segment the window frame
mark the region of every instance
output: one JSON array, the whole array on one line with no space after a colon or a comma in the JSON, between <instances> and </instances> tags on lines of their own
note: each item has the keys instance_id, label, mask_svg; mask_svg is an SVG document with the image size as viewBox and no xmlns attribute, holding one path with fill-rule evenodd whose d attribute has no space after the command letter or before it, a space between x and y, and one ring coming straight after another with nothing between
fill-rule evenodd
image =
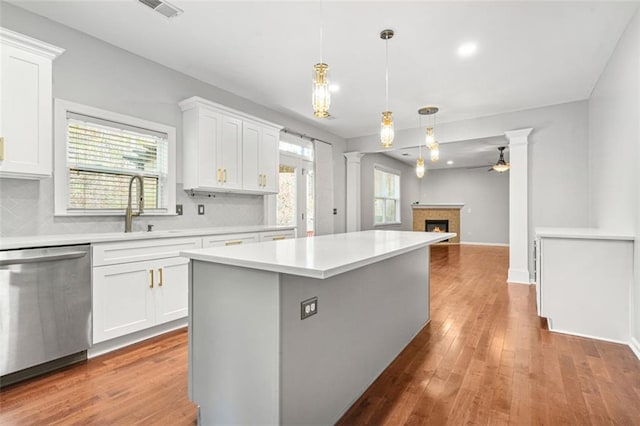
<instances>
[{"instance_id":1,"label":"window frame","mask_svg":"<svg viewBox=\"0 0 640 426\"><path fill-rule=\"evenodd\" d=\"M397 225L402 225L401 206L401 200L402 196L401 191L401 179L402 175L401 171L379 164L374 164L373 171L373 203L372 207L373 211L373 227L379 227ZM375 185L375 176L377 170L386 173L396 175L398 178L398 198L377 197ZM380 222L376 222L375 206L377 199L392 200L396 200L396 221L385 222L387 221ZM385 219L384 215L382 219Z\"/></svg>"},{"instance_id":2,"label":"window frame","mask_svg":"<svg viewBox=\"0 0 640 426\"><path fill-rule=\"evenodd\" d=\"M60 99L55 99L54 114L54 216L74 216L78 217L95 216L121 216L125 214L125 209L119 210L100 210L96 209L86 210L68 209L69 193L69 169L67 161L67 112L93 117L125 125L149 130L167 135L167 149L168 167L166 185L166 194L167 204L166 208L145 210L144 216L175 216L176 214L173 207L176 203L176 131L175 127L81 104Z\"/></svg>"}]
</instances>

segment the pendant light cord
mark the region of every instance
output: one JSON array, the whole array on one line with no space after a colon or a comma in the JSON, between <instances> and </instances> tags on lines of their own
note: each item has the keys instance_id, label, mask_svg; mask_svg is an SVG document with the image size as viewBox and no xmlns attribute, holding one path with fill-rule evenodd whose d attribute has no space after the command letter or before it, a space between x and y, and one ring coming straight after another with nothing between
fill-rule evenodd
<instances>
[{"instance_id":1,"label":"pendant light cord","mask_svg":"<svg viewBox=\"0 0 640 426\"><path fill-rule=\"evenodd\" d=\"M322 65L323 61L323 1L321 0L320 3L320 62Z\"/></svg>"},{"instance_id":2,"label":"pendant light cord","mask_svg":"<svg viewBox=\"0 0 640 426\"><path fill-rule=\"evenodd\" d=\"M388 63L389 65L388 52L388 38L386 38L385 41L385 47L386 53L385 51L386 59L386 69L385 84L386 106L386 111L389 111L389 95L388 97L389 91L389 70Z\"/></svg>"}]
</instances>

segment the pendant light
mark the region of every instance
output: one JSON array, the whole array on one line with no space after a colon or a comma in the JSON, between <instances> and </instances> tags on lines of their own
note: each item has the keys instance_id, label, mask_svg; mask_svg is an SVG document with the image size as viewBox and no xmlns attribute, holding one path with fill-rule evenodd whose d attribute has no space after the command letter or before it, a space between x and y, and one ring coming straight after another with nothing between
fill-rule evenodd
<instances>
[{"instance_id":1,"label":"pendant light","mask_svg":"<svg viewBox=\"0 0 640 426\"><path fill-rule=\"evenodd\" d=\"M380 32L380 39L385 40L386 66L385 83L385 88L386 110L382 114L381 129L380 131L381 141L383 148L391 148L394 137L394 126L392 113L389 109L389 81L388 40L394 36L394 31L390 29L386 29Z\"/></svg>"},{"instance_id":2,"label":"pendant light","mask_svg":"<svg viewBox=\"0 0 640 426\"><path fill-rule=\"evenodd\" d=\"M418 114L427 116L428 120L425 136L425 144L430 151L430 158L433 163L439 160L439 145L436 139L435 132L435 115L439 110L439 108L434 106L426 106L418 110Z\"/></svg>"},{"instance_id":3,"label":"pendant light","mask_svg":"<svg viewBox=\"0 0 640 426\"><path fill-rule=\"evenodd\" d=\"M509 170L510 168L510 163L507 163L504 159L504 151L506 147L499 147L498 149L500 152L499 158L498 162L494 165L492 167L493 170L499 172L499 173L503 173Z\"/></svg>"},{"instance_id":4,"label":"pendant light","mask_svg":"<svg viewBox=\"0 0 640 426\"><path fill-rule=\"evenodd\" d=\"M418 178L423 178L425 173L425 168L424 159L422 158L421 151L421 143L419 146L419 158L417 159L416 166L416 174Z\"/></svg>"},{"instance_id":5,"label":"pendant light","mask_svg":"<svg viewBox=\"0 0 640 426\"><path fill-rule=\"evenodd\" d=\"M313 80L312 103L315 118L325 118L329 117L330 97L328 72L329 68L328 64L323 62L323 39L322 2L320 2L320 62L313 66Z\"/></svg>"}]
</instances>

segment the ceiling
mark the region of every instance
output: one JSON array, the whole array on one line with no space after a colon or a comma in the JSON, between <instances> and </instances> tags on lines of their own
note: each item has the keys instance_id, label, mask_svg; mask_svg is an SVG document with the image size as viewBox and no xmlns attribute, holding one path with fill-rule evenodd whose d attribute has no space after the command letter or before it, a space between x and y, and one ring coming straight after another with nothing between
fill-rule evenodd
<instances>
[{"instance_id":1,"label":"ceiling","mask_svg":"<svg viewBox=\"0 0 640 426\"><path fill-rule=\"evenodd\" d=\"M11 1L17 5L152 60L346 138L378 133L380 114L385 107L384 90L385 46L379 35L380 30L391 27L397 34L389 42L390 108L394 113L396 129L413 128L419 125L417 108L430 104L440 106L439 122L484 116L588 98L616 43L637 7L637 3L595 2L476 2L326 1L322 2L324 29L324 61L330 65L332 82L339 84L340 90L332 96L331 120L313 119L310 105L312 65L320 60L320 1L169 1L185 11L182 15L170 20L134 0L96 1L51 1ZM477 55L467 58L459 58L456 51L461 42L477 42Z\"/></svg>"}]
</instances>

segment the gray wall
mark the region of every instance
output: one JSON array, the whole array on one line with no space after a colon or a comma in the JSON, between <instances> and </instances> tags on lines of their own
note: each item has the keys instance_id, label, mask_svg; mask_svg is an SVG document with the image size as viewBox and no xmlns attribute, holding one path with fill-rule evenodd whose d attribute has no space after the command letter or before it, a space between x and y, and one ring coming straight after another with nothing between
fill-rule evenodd
<instances>
[{"instance_id":1,"label":"gray wall","mask_svg":"<svg viewBox=\"0 0 640 426\"><path fill-rule=\"evenodd\" d=\"M442 143L500 136L506 131L532 127L533 131L529 137L529 207L529 270L533 272L533 243L535 227L584 227L588 225L589 190L588 185L588 121L587 100L461 121L438 124L436 131L439 139ZM422 140L422 129L397 130L393 148L415 146L416 142ZM370 147L379 145L377 134L347 140L347 151L370 152Z\"/></svg>"},{"instance_id":2,"label":"gray wall","mask_svg":"<svg viewBox=\"0 0 640 426\"><path fill-rule=\"evenodd\" d=\"M345 163L344 158L345 140L314 127L308 122L292 118L133 54L80 32L1 1L0 26L67 49L53 64L53 97L76 102L173 126L177 128L177 182L182 183L182 120L178 102L190 96L197 95L332 143L334 159L334 206L339 210L334 219L334 232L345 232ZM51 178L40 181L21 181L10 179L0 179L0 236L9 236L96 231L120 231L123 221L121 217L82 218L52 217L53 205L53 187ZM239 195L227 195L212 199L207 198L189 199L178 185L178 202L184 204L185 212L194 212L198 203L207 204L205 217L148 217L137 220L139 228L145 223L156 223L163 228L181 228L197 226L252 225L264 223L262 197Z\"/></svg>"},{"instance_id":3,"label":"gray wall","mask_svg":"<svg viewBox=\"0 0 640 426\"><path fill-rule=\"evenodd\" d=\"M632 296L632 312L631 333L636 349L640 351L640 249L640 187L638 167L640 159L640 16L637 12L619 42L596 86L589 101L589 178L591 191L590 208L590 221L593 226L635 235L635 280Z\"/></svg>"},{"instance_id":4,"label":"gray wall","mask_svg":"<svg viewBox=\"0 0 640 426\"><path fill-rule=\"evenodd\" d=\"M461 211L461 242L495 244L509 244L509 178L508 173L487 172L488 166L478 169L456 169L432 170L427 172L420 185L420 202L425 203L465 203Z\"/></svg>"},{"instance_id":5,"label":"gray wall","mask_svg":"<svg viewBox=\"0 0 640 426\"><path fill-rule=\"evenodd\" d=\"M416 177L414 168L409 166L404 163L382 154L367 154L361 158L361 230L378 229L412 231L412 216L411 203L419 199L419 179ZM401 174L400 182L401 192L400 207L401 219L401 225L374 226L374 165L376 164L399 171Z\"/></svg>"}]
</instances>

